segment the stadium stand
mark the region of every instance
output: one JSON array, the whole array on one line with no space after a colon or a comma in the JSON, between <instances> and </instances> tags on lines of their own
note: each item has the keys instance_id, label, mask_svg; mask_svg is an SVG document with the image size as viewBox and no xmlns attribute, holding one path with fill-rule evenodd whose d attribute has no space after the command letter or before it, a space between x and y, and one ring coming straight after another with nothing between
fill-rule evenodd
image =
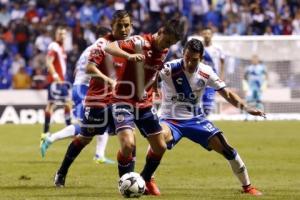
<instances>
[{"instance_id":1,"label":"stadium stand","mask_svg":"<svg viewBox=\"0 0 300 200\"><path fill-rule=\"evenodd\" d=\"M116 9L127 9L133 14L134 33L153 32L162 22L171 17L175 16L180 18L185 21L187 30L191 34L196 32L205 26L211 27L217 35L283 35L300 34L300 5L299 1L291 0L275 0L186 0L182 1L172 0L106 0L98 1L92 0L52 1L32 0L28 1L22 0L13 1L1 0L0 5L0 84L1 89L13 88L12 78L20 67L24 67L27 74L32 78L38 73L41 77L45 72L44 57L47 46L51 41L51 34L57 25L63 23L68 27L68 39L65 45L70 58L80 54L85 47L96 40L96 31L99 26L109 27L112 14ZM68 72L69 80L72 81L72 77L74 66L73 62L69 61ZM35 89L40 89L41 87L31 86Z\"/></svg>"}]
</instances>

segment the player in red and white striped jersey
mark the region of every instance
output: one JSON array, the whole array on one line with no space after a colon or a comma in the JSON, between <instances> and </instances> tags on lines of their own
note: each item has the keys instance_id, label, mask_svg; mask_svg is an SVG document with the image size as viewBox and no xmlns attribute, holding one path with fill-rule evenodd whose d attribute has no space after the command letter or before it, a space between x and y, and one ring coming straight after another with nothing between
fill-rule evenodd
<instances>
[{"instance_id":1,"label":"player in red and white striped jersey","mask_svg":"<svg viewBox=\"0 0 300 200\"><path fill-rule=\"evenodd\" d=\"M134 160L132 153L135 148L135 143L133 131L136 124L141 133L148 141L151 147L148 152L145 167L141 174L146 183L146 188L149 193L155 195L159 195L160 193L151 176L159 164L160 160L166 149L166 144L161 133L162 129L158 122L158 118L152 107L152 86L158 73L162 66L169 47L174 44L182 38L184 30L182 24L177 20L169 20L165 25L161 27L157 33L131 37L127 40L115 42L108 44L104 50L115 56L122 57L127 59L122 71L117 79L117 83L112 100L112 110L117 133L119 138L121 148L118 153L118 160L119 176L134 170Z\"/></svg>"},{"instance_id":2,"label":"player in red and white striped jersey","mask_svg":"<svg viewBox=\"0 0 300 200\"><path fill-rule=\"evenodd\" d=\"M58 187L62 187L65 185L65 181L69 168L84 147L92 140L93 136L103 134L105 131L110 132L114 132L114 127L111 113L110 100L115 83L114 76L114 71L116 68L117 74L125 59L121 59L114 58L104 51L105 46L111 42L117 40L125 39L129 36L132 29L132 22L129 13L124 10L119 10L114 13L112 21L112 29L111 33L98 39L91 49L88 58L87 57L86 72L91 76L86 97L82 119L82 123L80 125L80 134L77 135L70 144L68 148L63 161L55 176L54 184Z\"/></svg>"},{"instance_id":3,"label":"player in red and white striped jersey","mask_svg":"<svg viewBox=\"0 0 300 200\"><path fill-rule=\"evenodd\" d=\"M69 94L68 90L70 89L70 84L65 81L66 69L66 60L67 56L64 50L63 44L66 36L66 29L60 26L56 28L55 36L55 40L49 44L46 59L46 63L48 70L48 77L47 75L48 83L48 101L47 105L45 109L45 117L44 128L42 138L49 132L49 127L53 110L55 105L59 103L63 103L65 108L65 118L67 126L71 123L70 110L71 112L71 102L69 98Z\"/></svg>"}]
</instances>

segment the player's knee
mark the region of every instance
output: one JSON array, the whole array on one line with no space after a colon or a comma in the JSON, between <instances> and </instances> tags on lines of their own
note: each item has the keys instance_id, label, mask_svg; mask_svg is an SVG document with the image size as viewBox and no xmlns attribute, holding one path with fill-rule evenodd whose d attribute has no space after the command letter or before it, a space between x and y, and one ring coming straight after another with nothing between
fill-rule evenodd
<instances>
[{"instance_id":1,"label":"player's knee","mask_svg":"<svg viewBox=\"0 0 300 200\"><path fill-rule=\"evenodd\" d=\"M151 147L154 153L158 155L163 155L167 148L167 146L165 142L163 141L161 141L161 142L155 145L151 145Z\"/></svg>"},{"instance_id":2,"label":"player's knee","mask_svg":"<svg viewBox=\"0 0 300 200\"><path fill-rule=\"evenodd\" d=\"M78 137L78 136L74 138L72 143L76 146L81 149L83 148L88 144L89 144L92 138L88 139L89 138Z\"/></svg>"},{"instance_id":3,"label":"player's knee","mask_svg":"<svg viewBox=\"0 0 300 200\"><path fill-rule=\"evenodd\" d=\"M161 132L166 143L172 140L173 138L173 136L170 129L166 124L162 123L161 125L163 129L162 132Z\"/></svg>"},{"instance_id":4,"label":"player's knee","mask_svg":"<svg viewBox=\"0 0 300 200\"><path fill-rule=\"evenodd\" d=\"M92 140L92 138L90 137L77 137L80 143L84 146L88 145Z\"/></svg>"},{"instance_id":5,"label":"player's knee","mask_svg":"<svg viewBox=\"0 0 300 200\"><path fill-rule=\"evenodd\" d=\"M121 151L124 155L129 156L135 149L135 144L136 143L127 141L123 143L121 149Z\"/></svg>"},{"instance_id":6,"label":"player's knee","mask_svg":"<svg viewBox=\"0 0 300 200\"><path fill-rule=\"evenodd\" d=\"M167 148L167 143L166 145L165 139L163 135L164 134L159 134L151 136L150 137L149 135L148 140L152 149L155 154L159 155L163 155Z\"/></svg>"}]
</instances>

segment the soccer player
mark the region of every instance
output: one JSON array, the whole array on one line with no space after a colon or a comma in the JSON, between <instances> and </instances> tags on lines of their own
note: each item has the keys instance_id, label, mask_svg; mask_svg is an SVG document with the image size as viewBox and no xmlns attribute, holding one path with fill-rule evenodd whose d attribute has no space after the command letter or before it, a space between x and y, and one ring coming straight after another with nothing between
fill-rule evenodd
<instances>
[{"instance_id":1,"label":"soccer player","mask_svg":"<svg viewBox=\"0 0 300 200\"><path fill-rule=\"evenodd\" d=\"M44 129L41 138L42 138L49 132L49 128L51 119L51 116L53 112L54 106L59 103L64 103L65 121L67 125L71 125L71 118L70 114L71 108L71 101L68 99L69 95L68 91L70 87L69 83L65 81L66 69L66 54L64 50L63 45L66 35L66 30L63 26L56 27L55 36L55 41L51 42L48 47L48 50L46 58L46 64L48 68L48 77L47 77L49 85L48 86L48 101L45 110L45 116Z\"/></svg>"},{"instance_id":2,"label":"soccer player","mask_svg":"<svg viewBox=\"0 0 300 200\"><path fill-rule=\"evenodd\" d=\"M156 76L161 68L165 57L169 47L181 39L183 35L183 27L178 20L169 20L165 25L161 27L157 33L153 34L148 34L140 36L134 36L127 40L110 43L104 50L114 56L127 58L122 74L118 77L114 95L112 101L112 110L117 133L121 147L117 155L119 175L120 177L124 174L133 171L135 162L132 153L135 148L135 143L133 131L136 125L143 136L146 137L150 145L147 155L145 169L141 174L146 183L147 191L151 194L155 194L159 195L160 193L154 181L151 177L152 172L156 169L159 164L161 158L166 149L166 144L161 133L162 129L159 123L158 118L152 107L152 85L155 80Z\"/></svg>"},{"instance_id":3,"label":"soccer player","mask_svg":"<svg viewBox=\"0 0 300 200\"><path fill-rule=\"evenodd\" d=\"M113 120L111 114L110 101L112 93L112 89L114 88L116 83L113 78L115 71L115 67L122 67L122 59L115 59L104 51L105 46L109 43L115 40L127 38L132 30L132 22L129 13L123 10L119 10L114 13L112 21L112 33L99 39L98 43L90 51L87 67L87 72L94 75L91 78L87 93L85 100L84 114L81 126L80 134L75 137L68 148L63 161L55 176L54 184L58 187L64 187L65 183L65 179L70 166L86 145L90 143L94 135L103 134L106 130L110 132L114 130Z\"/></svg>"},{"instance_id":4,"label":"soccer player","mask_svg":"<svg viewBox=\"0 0 300 200\"><path fill-rule=\"evenodd\" d=\"M244 192L253 195L261 195L262 193L251 185L247 170L245 165L237 151L229 145L222 131L216 127L213 123L206 119L201 109L201 96L204 90L207 85L212 87L227 101L234 106L243 110L252 115L265 117L265 113L255 108L252 108L245 104L237 94L226 88L225 84L218 76L211 67L202 63L204 47L200 40L192 39L185 45L183 53L183 58L166 63L160 73L161 83L162 103L160 109L161 114L160 119L168 149L172 149L184 136L208 150L213 150L222 155L228 160L233 172L237 177L242 186Z\"/></svg>"},{"instance_id":5,"label":"soccer player","mask_svg":"<svg viewBox=\"0 0 300 200\"><path fill-rule=\"evenodd\" d=\"M204 54L202 62L213 68L213 71L219 75L222 80L224 80L225 73L224 68L224 62L225 56L221 48L217 46L212 43L212 38L213 34L211 29L210 28L206 28L201 32L204 42L203 40L204 46ZM211 87L206 87L202 98L202 108L205 115L207 116L212 112L214 108L215 94L215 90Z\"/></svg>"},{"instance_id":6,"label":"soccer player","mask_svg":"<svg viewBox=\"0 0 300 200\"><path fill-rule=\"evenodd\" d=\"M246 97L247 103L257 108L262 109L263 109L262 98L262 94L263 90L266 86L266 82L267 75L265 67L262 63L259 62L259 59L257 55L253 55L251 62L251 65L248 66L245 71L243 85L246 92Z\"/></svg>"},{"instance_id":7,"label":"soccer player","mask_svg":"<svg viewBox=\"0 0 300 200\"><path fill-rule=\"evenodd\" d=\"M42 157L44 157L46 152L50 145L56 141L61 140L65 138L73 137L80 133L80 126L79 124L83 117L84 113L83 102L87 92L91 76L86 73L86 67L88 63L88 58L92 49L97 47L98 43L104 42L103 41L102 37L111 32L108 28L100 27L98 31L100 39L98 40L92 45L85 49L85 50L81 55L78 60L76 64L75 75L75 79L73 84L72 93L72 97L74 105L73 110L73 115L76 119L78 123L70 125L57 132L50 134L43 135L42 142L40 148ZM105 157L105 149L107 144L108 138L108 133L104 133L103 135L97 135L96 146L96 151L94 159L97 163L104 163L113 164L113 161Z\"/></svg>"}]
</instances>

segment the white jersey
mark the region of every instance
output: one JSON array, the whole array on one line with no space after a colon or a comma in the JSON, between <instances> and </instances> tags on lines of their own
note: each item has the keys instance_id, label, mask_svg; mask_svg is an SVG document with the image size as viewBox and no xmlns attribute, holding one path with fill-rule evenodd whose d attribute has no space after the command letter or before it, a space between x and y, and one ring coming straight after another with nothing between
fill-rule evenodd
<instances>
[{"instance_id":1,"label":"white jersey","mask_svg":"<svg viewBox=\"0 0 300 200\"><path fill-rule=\"evenodd\" d=\"M220 73L221 61L219 60L223 59L223 60L225 59L225 55L222 50L221 47L215 45L212 45L205 47L205 51L208 53L211 58L213 63L206 63L205 61L205 57L203 62L208 65L213 67L216 73L218 74Z\"/></svg>"},{"instance_id":2,"label":"white jersey","mask_svg":"<svg viewBox=\"0 0 300 200\"><path fill-rule=\"evenodd\" d=\"M87 85L88 87L91 77L91 76L86 73L86 67L88 63L88 60L91 50L96 47L99 46L104 49L104 48L108 42L105 38L99 38L97 41L85 49L79 58L76 64L76 72L75 76L74 85Z\"/></svg>"},{"instance_id":3,"label":"white jersey","mask_svg":"<svg viewBox=\"0 0 300 200\"><path fill-rule=\"evenodd\" d=\"M160 76L162 80L161 85L162 98L162 102L159 113L161 118L166 119L189 119L195 117L195 112L190 108L201 108L201 103L202 95L206 86L212 86L215 90L219 90L226 87L225 82L221 80L211 67L202 63L199 63L195 72L194 73L190 73L184 70L183 72L188 82L182 81L182 77L178 76L179 73L174 73L174 66L180 66L183 70L183 59L177 59L172 61L165 64L163 69L160 72ZM187 100L182 98L183 94L179 93L175 86L174 81L183 86L183 88L191 88L191 98ZM194 99L193 104L188 100ZM185 83L190 85L182 85Z\"/></svg>"}]
</instances>

